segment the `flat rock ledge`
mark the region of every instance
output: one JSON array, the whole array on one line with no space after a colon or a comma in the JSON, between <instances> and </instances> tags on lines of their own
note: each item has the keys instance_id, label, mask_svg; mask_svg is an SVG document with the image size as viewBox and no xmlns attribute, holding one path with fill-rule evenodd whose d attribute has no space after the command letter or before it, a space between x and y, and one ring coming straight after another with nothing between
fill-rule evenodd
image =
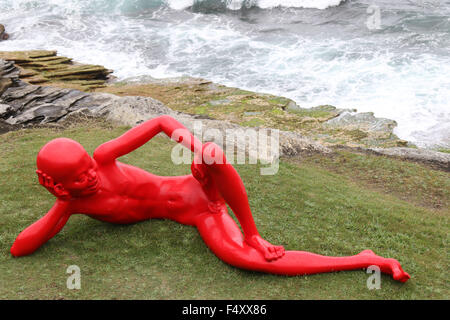
<instances>
[{"instance_id":1,"label":"flat rock ledge","mask_svg":"<svg viewBox=\"0 0 450 320\"><path fill-rule=\"evenodd\" d=\"M17 68L19 78L31 84L44 84L65 82L66 84L78 85L85 90L90 90L104 87L112 71L105 68L99 65L92 65L73 62L71 58L58 56L56 51L42 50L33 50L29 51L4 51L0 52L0 59L14 63Z\"/></svg>"}]
</instances>

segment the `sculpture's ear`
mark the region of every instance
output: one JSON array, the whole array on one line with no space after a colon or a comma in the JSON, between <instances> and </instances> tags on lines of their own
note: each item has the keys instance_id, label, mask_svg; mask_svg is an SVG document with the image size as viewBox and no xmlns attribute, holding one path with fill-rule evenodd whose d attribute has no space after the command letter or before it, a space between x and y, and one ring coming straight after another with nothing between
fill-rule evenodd
<instances>
[{"instance_id":1,"label":"sculpture's ear","mask_svg":"<svg viewBox=\"0 0 450 320\"><path fill-rule=\"evenodd\" d=\"M55 195L59 198L65 198L69 197L69 192L63 187L61 183L57 183L59 184L54 185L53 190Z\"/></svg>"}]
</instances>

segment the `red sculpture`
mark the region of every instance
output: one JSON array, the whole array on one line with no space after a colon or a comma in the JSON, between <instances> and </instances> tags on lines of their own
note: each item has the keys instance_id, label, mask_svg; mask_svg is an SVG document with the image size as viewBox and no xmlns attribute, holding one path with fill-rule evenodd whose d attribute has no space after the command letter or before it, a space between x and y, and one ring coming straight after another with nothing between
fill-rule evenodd
<instances>
[{"instance_id":1,"label":"red sculpture","mask_svg":"<svg viewBox=\"0 0 450 320\"><path fill-rule=\"evenodd\" d=\"M21 256L31 254L62 229L72 214L81 213L102 221L121 224L133 223L153 218L171 219L183 224L195 226L210 249L223 261L240 268L285 275L299 275L366 268L372 265L378 266L382 272L392 275L395 280L406 282L410 277L401 267L398 261L378 256L368 249L354 256L344 257L328 257L302 251L285 251L283 247L270 244L259 235L253 219L244 185L238 174L217 145L210 143L203 144L176 120L167 115L150 120L130 130L121 136L99 146L91 158L79 143L69 139L61 138L50 141L40 151L37 158L37 172L40 184L58 198L47 214L20 233L11 248L12 256ZM136 167L118 162L116 159L133 151L147 142L161 131L194 152L195 158L191 167L192 175L173 177L156 176ZM228 215L226 204L230 206L242 227L244 236L232 218Z\"/></svg>"}]
</instances>

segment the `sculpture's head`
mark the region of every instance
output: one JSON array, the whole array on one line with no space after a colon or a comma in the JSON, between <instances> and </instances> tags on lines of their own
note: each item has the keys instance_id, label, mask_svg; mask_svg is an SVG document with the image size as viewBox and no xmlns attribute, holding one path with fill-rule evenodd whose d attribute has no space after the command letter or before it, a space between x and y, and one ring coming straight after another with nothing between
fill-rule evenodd
<instances>
[{"instance_id":1,"label":"sculpture's head","mask_svg":"<svg viewBox=\"0 0 450 320\"><path fill-rule=\"evenodd\" d=\"M44 146L37 155L37 171L40 183L56 196L61 198L74 197L81 197L91 195L97 192L100 186L99 179L97 173L97 167L96 163L79 143L73 140L65 138L59 138L51 141Z\"/></svg>"}]
</instances>

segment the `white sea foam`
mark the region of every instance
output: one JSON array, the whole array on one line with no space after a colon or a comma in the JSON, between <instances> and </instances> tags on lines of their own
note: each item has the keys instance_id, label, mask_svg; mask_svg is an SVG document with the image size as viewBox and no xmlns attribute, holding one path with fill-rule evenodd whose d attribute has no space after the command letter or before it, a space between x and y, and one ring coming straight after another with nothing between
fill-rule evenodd
<instances>
[{"instance_id":1,"label":"white sea foam","mask_svg":"<svg viewBox=\"0 0 450 320\"><path fill-rule=\"evenodd\" d=\"M265 9L280 7L309 8L324 9L334 6L338 5L345 0L249 0L217 0L223 2L229 10L239 10L245 6L256 6ZM209 1L212 0L166 0L166 3L173 9L178 10L185 9L191 6L196 2Z\"/></svg>"},{"instance_id":2,"label":"white sea foam","mask_svg":"<svg viewBox=\"0 0 450 320\"><path fill-rule=\"evenodd\" d=\"M412 50L408 46L415 38L399 38L399 33L385 37L382 31L378 34L342 39L334 34L335 24L323 30L330 32L323 37L319 32L310 37L299 32L280 31L267 23L250 23L222 14L205 14L159 8L143 16L138 15L142 11L133 11L139 1L67 0L46 0L38 1L13 0L0 2L0 20L11 34L11 40L0 42L0 50L56 49L61 54L80 62L100 64L114 70L114 75L121 79L148 75L158 78L184 75L201 77L230 86L290 97L305 108L323 104L374 112L376 116L394 119L398 122L396 133L402 138L416 143L420 146L433 146L450 147L450 79L450 59L448 54L440 56L432 52L427 46ZM424 44L433 44L447 34L430 34L416 38ZM100 13L90 10L97 6L102 8ZM309 26L302 20L302 30Z\"/></svg>"},{"instance_id":3,"label":"white sea foam","mask_svg":"<svg viewBox=\"0 0 450 320\"><path fill-rule=\"evenodd\" d=\"M265 9L268 8L272 8L280 6L285 7L310 8L321 9L323 10L330 7L337 6L344 1L342 0L258 0L257 3L258 7Z\"/></svg>"}]
</instances>

